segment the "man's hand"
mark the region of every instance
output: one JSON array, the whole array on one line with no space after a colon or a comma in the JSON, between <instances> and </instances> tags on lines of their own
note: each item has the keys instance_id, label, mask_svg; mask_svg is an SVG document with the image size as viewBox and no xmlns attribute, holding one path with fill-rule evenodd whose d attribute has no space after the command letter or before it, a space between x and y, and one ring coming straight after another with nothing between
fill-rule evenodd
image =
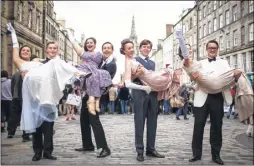
<instances>
[{"instance_id":1,"label":"man's hand","mask_svg":"<svg viewBox=\"0 0 254 166\"><path fill-rule=\"evenodd\" d=\"M21 74L22 80L24 78L28 71L29 70L25 70L21 72Z\"/></svg>"},{"instance_id":2,"label":"man's hand","mask_svg":"<svg viewBox=\"0 0 254 166\"><path fill-rule=\"evenodd\" d=\"M190 77L192 81L194 81L200 76L199 72L195 72L195 73L190 74Z\"/></svg>"},{"instance_id":3,"label":"man's hand","mask_svg":"<svg viewBox=\"0 0 254 166\"><path fill-rule=\"evenodd\" d=\"M139 66L135 74L132 75L131 78L133 80L144 74L144 72L142 66Z\"/></svg>"}]
</instances>

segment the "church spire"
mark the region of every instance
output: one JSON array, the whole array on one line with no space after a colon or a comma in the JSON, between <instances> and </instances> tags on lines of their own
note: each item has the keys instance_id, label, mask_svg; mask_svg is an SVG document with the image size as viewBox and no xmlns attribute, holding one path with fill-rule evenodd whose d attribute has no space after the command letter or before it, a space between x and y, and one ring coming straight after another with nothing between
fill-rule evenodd
<instances>
[{"instance_id":1,"label":"church spire","mask_svg":"<svg viewBox=\"0 0 254 166\"><path fill-rule=\"evenodd\" d=\"M139 54L139 45L138 45L136 32L135 25L135 19L133 14L132 20L131 33L129 39L133 42L134 46L134 54L138 56Z\"/></svg>"},{"instance_id":2,"label":"church spire","mask_svg":"<svg viewBox=\"0 0 254 166\"><path fill-rule=\"evenodd\" d=\"M137 38L135 26L135 19L133 14L132 21L131 32L130 39L135 40L137 40Z\"/></svg>"}]
</instances>

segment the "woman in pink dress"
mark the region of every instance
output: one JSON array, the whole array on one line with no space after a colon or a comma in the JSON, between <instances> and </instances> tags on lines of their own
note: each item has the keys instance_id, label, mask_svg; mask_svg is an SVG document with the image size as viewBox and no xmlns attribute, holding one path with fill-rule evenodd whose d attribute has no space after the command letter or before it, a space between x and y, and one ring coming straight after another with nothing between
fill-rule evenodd
<instances>
[{"instance_id":1,"label":"woman in pink dress","mask_svg":"<svg viewBox=\"0 0 254 166\"><path fill-rule=\"evenodd\" d=\"M120 50L121 54L125 55L125 71L124 78L125 86L130 89L134 89L143 90L147 92L148 94L152 91L154 91L158 92L158 100L168 98L168 99L177 94L176 92L177 92L180 86L180 81L177 75L178 74L174 72L170 72L168 69L164 69L160 71L154 71L148 70L144 67L137 61L135 59L133 53L134 55L134 46L133 42L128 39L126 39L121 42L121 48ZM139 85L132 83L131 78L131 76L136 74L137 70L141 70L142 74L138 77L144 85Z\"/></svg>"}]
</instances>

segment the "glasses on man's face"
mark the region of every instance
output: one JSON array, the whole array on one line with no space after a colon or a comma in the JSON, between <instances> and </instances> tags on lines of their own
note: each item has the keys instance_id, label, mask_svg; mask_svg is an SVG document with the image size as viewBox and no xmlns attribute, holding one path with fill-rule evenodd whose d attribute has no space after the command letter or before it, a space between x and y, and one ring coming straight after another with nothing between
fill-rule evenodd
<instances>
[{"instance_id":1,"label":"glasses on man's face","mask_svg":"<svg viewBox=\"0 0 254 166\"><path fill-rule=\"evenodd\" d=\"M209 47L206 49L211 50L217 50L219 48L215 47Z\"/></svg>"}]
</instances>

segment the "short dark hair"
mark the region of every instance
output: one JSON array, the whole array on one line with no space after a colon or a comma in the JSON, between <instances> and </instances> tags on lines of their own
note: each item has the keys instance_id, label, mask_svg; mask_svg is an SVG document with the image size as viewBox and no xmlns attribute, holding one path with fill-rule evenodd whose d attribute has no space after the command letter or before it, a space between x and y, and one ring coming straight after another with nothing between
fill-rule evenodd
<instances>
[{"instance_id":1,"label":"short dark hair","mask_svg":"<svg viewBox=\"0 0 254 166\"><path fill-rule=\"evenodd\" d=\"M153 44L152 43L150 40L146 39L145 39L141 41L139 47L140 48L144 45L150 45L151 49L152 49Z\"/></svg>"},{"instance_id":2,"label":"short dark hair","mask_svg":"<svg viewBox=\"0 0 254 166\"><path fill-rule=\"evenodd\" d=\"M8 72L6 70L2 70L1 73L1 78L8 78Z\"/></svg>"},{"instance_id":3,"label":"short dark hair","mask_svg":"<svg viewBox=\"0 0 254 166\"><path fill-rule=\"evenodd\" d=\"M217 41L215 40L211 40L209 41L208 41L206 45L206 50L208 47L209 43L213 43L217 45L217 48L219 48L219 45Z\"/></svg>"},{"instance_id":4,"label":"short dark hair","mask_svg":"<svg viewBox=\"0 0 254 166\"><path fill-rule=\"evenodd\" d=\"M124 48L126 44L131 43L133 45L135 44L129 39L125 39L121 41L121 44L120 53L124 55Z\"/></svg>"},{"instance_id":5,"label":"short dark hair","mask_svg":"<svg viewBox=\"0 0 254 166\"><path fill-rule=\"evenodd\" d=\"M184 58L182 54L181 48L179 46L178 50L178 54L181 60L185 59ZM191 45L186 43L186 46L187 44L190 48L191 46Z\"/></svg>"},{"instance_id":6,"label":"short dark hair","mask_svg":"<svg viewBox=\"0 0 254 166\"><path fill-rule=\"evenodd\" d=\"M88 51L88 49L86 45L86 44L88 40L92 40L94 43L95 45L97 43L96 39L94 37L90 37L86 39L84 45L84 50L87 51Z\"/></svg>"},{"instance_id":7,"label":"short dark hair","mask_svg":"<svg viewBox=\"0 0 254 166\"><path fill-rule=\"evenodd\" d=\"M110 42L106 42L102 44L102 48L103 50L103 46L106 44L110 44L112 48L113 51L114 49L113 44Z\"/></svg>"},{"instance_id":8,"label":"short dark hair","mask_svg":"<svg viewBox=\"0 0 254 166\"><path fill-rule=\"evenodd\" d=\"M32 54L32 50L30 46L26 45L23 45L19 50L19 55L22 60L21 53L22 49L26 47L30 49L30 53Z\"/></svg>"}]
</instances>

